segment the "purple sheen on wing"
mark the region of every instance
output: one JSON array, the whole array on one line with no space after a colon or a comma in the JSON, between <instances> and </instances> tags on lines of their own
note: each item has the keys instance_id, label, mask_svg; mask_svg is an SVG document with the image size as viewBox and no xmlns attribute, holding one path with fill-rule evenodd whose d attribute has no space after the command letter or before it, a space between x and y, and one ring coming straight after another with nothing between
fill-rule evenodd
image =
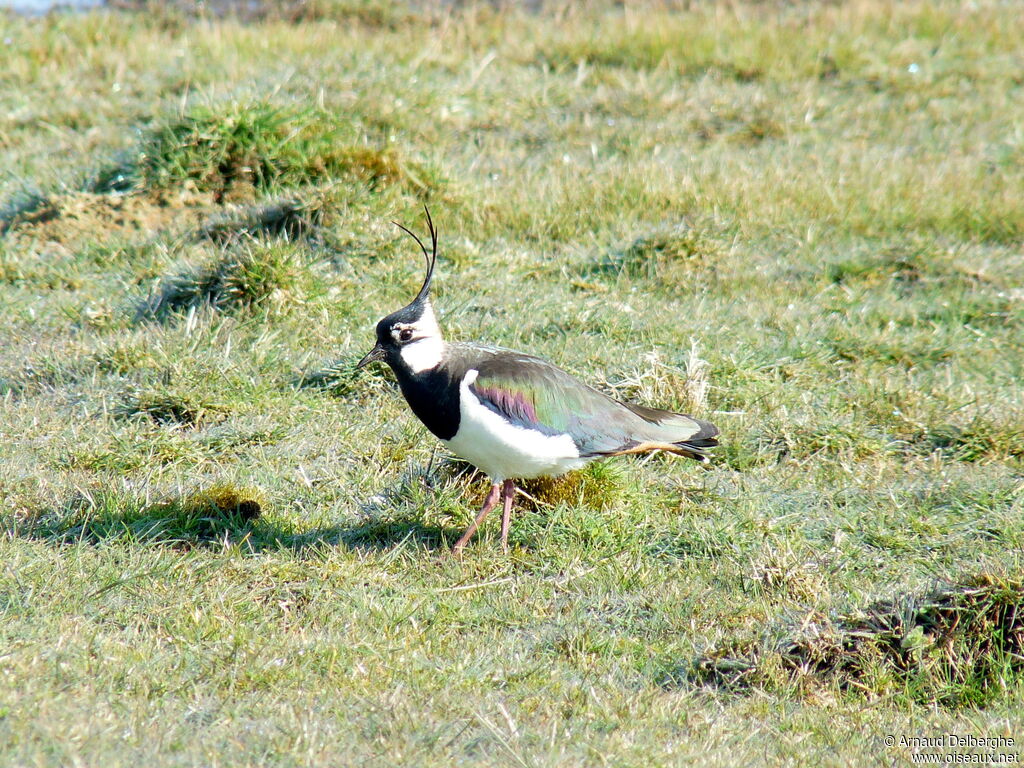
<instances>
[{"instance_id":1,"label":"purple sheen on wing","mask_svg":"<svg viewBox=\"0 0 1024 768\"><path fill-rule=\"evenodd\" d=\"M538 422L537 414L533 402L529 400L523 392L515 392L487 386L476 389L479 395L490 400L497 409L509 415L534 424Z\"/></svg>"}]
</instances>

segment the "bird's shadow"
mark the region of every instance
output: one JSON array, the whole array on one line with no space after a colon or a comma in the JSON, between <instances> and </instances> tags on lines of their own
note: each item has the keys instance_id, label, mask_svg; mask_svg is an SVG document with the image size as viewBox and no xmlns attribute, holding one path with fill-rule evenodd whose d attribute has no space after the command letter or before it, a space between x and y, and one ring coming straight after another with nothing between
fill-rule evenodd
<instances>
[{"instance_id":1,"label":"bird's shadow","mask_svg":"<svg viewBox=\"0 0 1024 768\"><path fill-rule=\"evenodd\" d=\"M43 506L29 515L5 521L3 532L10 536L47 542L55 545L121 543L165 546L180 550L238 548L250 552L291 551L301 555L332 547L364 552L385 552L402 545L428 551L447 551L462 531L455 527L424 523L412 506L392 510L397 516L368 503L362 505L365 515L356 523L323 526L305 530L274 515L265 515L259 501L240 497L225 505L211 502L209 494L182 498L149 503L117 493L94 492L87 495L77 493L62 502Z\"/></svg>"},{"instance_id":2,"label":"bird's shadow","mask_svg":"<svg viewBox=\"0 0 1024 768\"><path fill-rule=\"evenodd\" d=\"M428 525L414 519L379 519L352 526L336 526L317 529L292 536L290 540L279 539L276 543L281 547L291 549L298 552L322 545L341 547L351 550L365 552L377 552L390 551L400 546L409 546L421 550L442 552L449 550L462 531L456 528L436 525Z\"/></svg>"}]
</instances>

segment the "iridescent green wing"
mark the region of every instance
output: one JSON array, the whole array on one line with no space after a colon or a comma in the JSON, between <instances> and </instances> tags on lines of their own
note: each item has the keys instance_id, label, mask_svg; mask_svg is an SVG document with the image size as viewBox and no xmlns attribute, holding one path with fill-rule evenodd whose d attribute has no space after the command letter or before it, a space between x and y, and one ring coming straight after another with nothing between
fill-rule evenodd
<instances>
[{"instance_id":1,"label":"iridescent green wing","mask_svg":"<svg viewBox=\"0 0 1024 768\"><path fill-rule=\"evenodd\" d=\"M577 380L569 374L544 360L511 352L503 352L474 367L480 372L469 390L486 406L516 425L536 430L548 435L570 435L582 455L601 455L627 451L643 446L673 450L696 455L717 444L714 438L718 431L713 425L685 415L616 401Z\"/></svg>"},{"instance_id":2,"label":"iridescent green wing","mask_svg":"<svg viewBox=\"0 0 1024 768\"><path fill-rule=\"evenodd\" d=\"M504 352L477 366L479 373L469 390L485 405L516 425L536 430L548 435L569 434L582 454L616 451L626 440L623 419L636 420L635 416L619 403L586 385L550 363L525 355Z\"/></svg>"}]
</instances>

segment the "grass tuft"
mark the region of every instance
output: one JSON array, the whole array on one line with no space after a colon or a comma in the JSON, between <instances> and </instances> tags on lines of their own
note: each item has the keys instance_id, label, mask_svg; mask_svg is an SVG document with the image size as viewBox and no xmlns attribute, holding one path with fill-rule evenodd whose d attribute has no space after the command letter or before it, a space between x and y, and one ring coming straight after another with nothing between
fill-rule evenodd
<instances>
[{"instance_id":1,"label":"grass tuft","mask_svg":"<svg viewBox=\"0 0 1024 768\"><path fill-rule=\"evenodd\" d=\"M224 406L204 400L192 393L177 393L160 390L146 390L128 394L114 412L116 416L126 419L144 417L160 425L194 428L222 416L224 412Z\"/></svg>"},{"instance_id":2,"label":"grass tuft","mask_svg":"<svg viewBox=\"0 0 1024 768\"><path fill-rule=\"evenodd\" d=\"M827 266L828 277L832 282L845 285L856 284L878 284L892 280L905 285L909 285L919 282L927 268L919 254L898 249L890 249L874 254L856 256L845 260L832 263Z\"/></svg>"},{"instance_id":3,"label":"grass tuft","mask_svg":"<svg viewBox=\"0 0 1024 768\"><path fill-rule=\"evenodd\" d=\"M673 226L663 227L638 237L628 247L608 252L585 271L587 275L605 274L615 276L624 275L634 279L660 279L671 280L681 276L714 269L715 258L720 254L720 247L710 237L688 224L683 223Z\"/></svg>"},{"instance_id":4,"label":"grass tuft","mask_svg":"<svg viewBox=\"0 0 1024 768\"><path fill-rule=\"evenodd\" d=\"M294 112L263 102L230 105L224 108L202 107L157 127L144 140L139 157L138 172L145 187L155 188L178 185L191 180L200 189L213 191L219 200L227 198L245 199L253 192L277 185L290 186L319 180L325 169L324 154L337 129L327 127L310 112Z\"/></svg>"},{"instance_id":5,"label":"grass tuft","mask_svg":"<svg viewBox=\"0 0 1024 768\"><path fill-rule=\"evenodd\" d=\"M700 355L699 347L695 341L691 341L691 348L678 365L665 362L656 350L642 356L640 363L625 370L613 379L604 381L605 386L616 399L627 402L636 402L688 413L702 413L706 411L709 386L709 364Z\"/></svg>"},{"instance_id":6,"label":"grass tuft","mask_svg":"<svg viewBox=\"0 0 1024 768\"><path fill-rule=\"evenodd\" d=\"M967 425L941 424L920 430L910 437L909 444L920 452L927 454L939 451L958 461L973 462L995 458L1024 458L1024 428L1019 423L997 424L984 419L976 419Z\"/></svg>"},{"instance_id":7,"label":"grass tuft","mask_svg":"<svg viewBox=\"0 0 1024 768\"><path fill-rule=\"evenodd\" d=\"M300 267L296 254L288 245L263 244L253 241L231 250L212 263L179 273L162 281L154 294L139 305L136 315L138 319L151 319L164 320L182 311L208 306L220 311L246 310L264 306L281 299L297 284Z\"/></svg>"},{"instance_id":8,"label":"grass tuft","mask_svg":"<svg viewBox=\"0 0 1024 768\"><path fill-rule=\"evenodd\" d=\"M145 133L134 158L120 161L102 169L91 183L91 191L106 192L138 188L156 190L190 184L199 191L212 193L215 203L247 201L260 194L341 179L358 181L372 190L398 183L418 192L427 192L443 183L439 174L408 160L394 147L376 148L359 143L358 131L351 123L319 110L284 107L263 101L199 107L157 125Z\"/></svg>"},{"instance_id":9,"label":"grass tuft","mask_svg":"<svg viewBox=\"0 0 1024 768\"><path fill-rule=\"evenodd\" d=\"M794 681L807 690L824 685L863 695L892 695L912 701L954 708L986 705L1020 679L1024 666L1024 582L1019 575L1009 577L984 572L956 584L948 584L922 597L911 597L876 603L859 613L831 619L815 614L802 620L798 629L777 642L738 657L729 653L708 655L696 661L688 676L697 683L714 683L740 689L756 687L776 688Z\"/></svg>"}]
</instances>

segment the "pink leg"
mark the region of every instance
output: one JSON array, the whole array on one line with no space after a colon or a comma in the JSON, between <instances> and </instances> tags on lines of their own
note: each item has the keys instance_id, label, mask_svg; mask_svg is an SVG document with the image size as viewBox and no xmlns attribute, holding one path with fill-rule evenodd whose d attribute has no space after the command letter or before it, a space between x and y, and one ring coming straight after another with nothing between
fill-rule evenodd
<instances>
[{"instance_id":1,"label":"pink leg","mask_svg":"<svg viewBox=\"0 0 1024 768\"><path fill-rule=\"evenodd\" d=\"M516 489L512 480L509 479L504 481L502 489L503 511L501 533L501 542L504 553L508 553L508 535L510 524L510 515Z\"/></svg>"},{"instance_id":2,"label":"pink leg","mask_svg":"<svg viewBox=\"0 0 1024 768\"><path fill-rule=\"evenodd\" d=\"M493 484L482 508L476 519L455 544L453 548L453 554L460 555L463 550L476 531L478 527L497 503L500 489L499 485Z\"/></svg>"}]
</instances>

